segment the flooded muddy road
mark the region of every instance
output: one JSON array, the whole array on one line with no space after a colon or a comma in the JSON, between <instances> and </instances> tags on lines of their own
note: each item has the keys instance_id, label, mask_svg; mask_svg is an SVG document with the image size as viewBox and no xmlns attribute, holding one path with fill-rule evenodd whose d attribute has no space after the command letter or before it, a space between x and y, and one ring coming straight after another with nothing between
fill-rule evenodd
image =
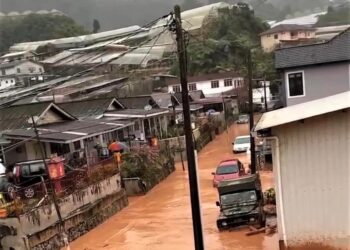
<instances>
[{"instance_id":1,"label":"flooded muddy road","mask_svg":"<svg viewBox=\"0 0 350 250\"><path fill-rule=\"evenodd\" d=\"M72 243L70 247L73 250L97 250L101 249L108 250L176 250L180 249L189 250L194 249L188 179L188 173L182 171L181 164L177 164L177 170L147 194L141 197L131 198L129 206L96 228ZM244 235L249 229L242 229L234 231L219 232L216 227L216 220L219 210L214 203L218 198L216 189L212 187L212 173L221 160L233 158L231 143L234 137L248 133L248 125L233 125L228 132L217 137L200 152L198 157L201 198L201 205L203 217L203 227L206 250L274 250L278 250L277 236L266 236L262 234L248 237ZM272 173L262 173L261 178L265 189L273 186ZM244 163L248 164L248 157L244 154L236 156Z\"/></svg>"}]
</instances>

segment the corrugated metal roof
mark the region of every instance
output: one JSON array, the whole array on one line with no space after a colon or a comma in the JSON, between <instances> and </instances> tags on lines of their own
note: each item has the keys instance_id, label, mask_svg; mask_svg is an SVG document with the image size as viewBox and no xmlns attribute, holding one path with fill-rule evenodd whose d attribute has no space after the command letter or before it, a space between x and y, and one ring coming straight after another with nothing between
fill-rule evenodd
<instances>
[{"instance_id":1,"label":"corrugated metal roof","mask_svg":"<svg viewBox=\"0 0 350 250\"><path fill-rule=\"evenodd\" d=\"M116 99L125 107L129 109L144 109L145 106L149 105L153 107L154 108L159 108L158 104L155 101L151 96L136 96L132 97L118 98Z\"/></svg>"},{"instance_id":2,"label":"corrugated metal roof","mask_svg":"<svg viewBox=\"0 0 350 250\"><path fill-rule=\"evenodd\" d=\"M275 50L275 65L277 69L288 68L310 65L343 61L347 61L350 60L350 27L344 31L330 40L324 43L313 44L287 48Z\"/></svg>"},{"instance_id":3,"label":"corrugated metal roof","mask_svg":"<svg viewBox=\"0 0 350 250\"><path fill-rule=\"evenodd\" d=\"M85 45L100 41L105 40L111 39L115 37L124 36L137 31L143 31L140 26L132 26L124 28L108 31L92 34L80 36L64 38L41 41L33 42L20 43L13 45L10 49L10 51L25 51L23 50L35 51L38 47L48 45L46 44L51 44L55 45L59 47L76 47Z\"/></svg>"},{"instance_id":4,"label":"corrugated metal roof","mask_svg":"<svg viewBox=\"0 0 350 250\"><path fill-rule=\"evenodd\" d=\"M40 138L42 141L57 142L65 143L79 140L83 138L87 138L96 135L117 130L123 128L127 126L127 124L123 125L123 124L118 125L117 123L101 121L97 120L91 120L85 121L78 120L74 121L70 121L41 126L38 126L38 130L40 131ZM16 129L3 134L5 138L16 138L20 139L31 138L35 137L34 129Z\"/></svg>"},{"instance_id":5,"label":"corrugated metal roof","mask_svg":"<svg viewBox=\"0 0 350 250\"><path fill-rule=\"evenodd\" d=\"M350 108L350 91L348 91L343 93L316 100L295 105L281 109L265 113L263 115L259 121L256 125L254 130L257 131L297 121L312 117L318 116L324 114Z\"/></svg>"},{"instance_id":6,"label":"corrugated metal roof","mask_svg":"<svg viewBox=\"0 0 350 250\"><path fill-rule=\"evenodd\" d=\"M149 110L141 109L125 109L123 110L107 112L103 116L110 117L108 116L112 117L129 118L133 118L137 117L142 118L151 117L169 113L169 109L153 109Z\"/></svg>"},{"instance_id":7,"label":"corrugated metal roof","mask_svg":"<svg viewBox=\"0 0 350 250\"><path fill-rule=\"evenodd\" d=\"M113 105L115 109L123 109L123 108L122 104L118 102L115 98L98 98L100 99L96 99L82 100L58 104L58 106L76 117L82 118L83 117L93 117L100 116L104 113L109 110L110 106Z\"/></svg>"},{"instance_id":8,"label":"corrugated metal roof","mask_svg":"<svg viewBox=\"0 0 350 250\"><path fill-rule=\"evenodd\" d=\"M55 104L47 102L38 103L34 103L22 105L11 106L6 108L0 109L0 131L11 130L15 129L31 127L32 126L30 122L31 117L40 117L45 114L48 109L50 109L62 117L69 120L76 119L67 113Z\"/></svg>"}]
</instances>

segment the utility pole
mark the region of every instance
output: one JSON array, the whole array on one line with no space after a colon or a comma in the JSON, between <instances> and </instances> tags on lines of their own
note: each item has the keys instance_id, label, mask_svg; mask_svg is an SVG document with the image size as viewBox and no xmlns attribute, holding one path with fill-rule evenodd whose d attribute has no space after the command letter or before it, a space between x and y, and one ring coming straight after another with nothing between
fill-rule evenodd
<instances>
[{"instance_id":1,"label":"utility pole","mask_svg":"<svg viewBox=\"0 0 350 250\"><path fill-rule=\"evenodd\" d=\"M183 147L182 149L182 144L180 138L179 131L176 121L176 111L175 102L174 98L175 98L171 93L171 98L173 111L173 115L175 124L175 128L177 137L178 143L180 150L180 155L182 166L183 171L185 171L185 167L182 153Z\"/></svg>"},{"instance_id":2,"label":"utility pole","mask_svg":"<svg viewBox=\"0 0 350 250\"><path fill-rule=\"evenodd\" d=\"M50 188L52 191L52 196L55 209L56 212L58 217L59 223L59 231L64 234L63 235L65 239L64 238L65 243L69 241L65 238L68 236L64 233L64 227L63 220L61 214L60 209L58 205L57 198L54 185L50 176L49 169L46 160L47 158L46 151L45 151L41 142L38 130L33 116L31 116L33 127L35 133L36 139L39 145L41 155L44 165L46 173L48 177L48 181L50 186ZM63 228L63 233L62 231Z\"/></svg>"},{"instance_id":3,"label":"utility pole","mask_svg":"<svg viewBox=\"0 0 350 250\"><path fill-rule=\"evenodd\" d=\"M266 86L266 76L264 76L263 81L264 94L264 98L265 112L266 112L268 111L267 102Z\"/></svg>"},{"instance_id":4,"label":"utility pole","mask_svg":"<svg viewBox=\"0 0 350 250\"><path fill-rule=\"evenodd\" d=\"M256 173L256 165L255 140L251 132L252 132L254 125L254 116L253 97L253 88L252 69L252 61L251 50L250 47L247 51L247 61L248 73L249 93L249 101L250 125L250 132L251 152L251 172L252 174Z\"/></svg>"},{"instance_id":5,"label":"utility pole","mask_svg":"<svg viewBox=\"0 0 350 250\"><path fill-rule=\"evenodd\" d=\"M188 94L187 71L187 57L185 43L183 35L180 6L176 5L174 9L175 17L175 23L177 42L177 49L179 61L180 77L182 92L183 108L184 126L186 142L187 161L188 163L189 181L191 202L192 218L194 235L195 247L196 250L204 250L203 234L201 218L200 202L199 193L196 165L195 155L192 134L190 111L189 98Z\"/></svg>"}]
</instances>

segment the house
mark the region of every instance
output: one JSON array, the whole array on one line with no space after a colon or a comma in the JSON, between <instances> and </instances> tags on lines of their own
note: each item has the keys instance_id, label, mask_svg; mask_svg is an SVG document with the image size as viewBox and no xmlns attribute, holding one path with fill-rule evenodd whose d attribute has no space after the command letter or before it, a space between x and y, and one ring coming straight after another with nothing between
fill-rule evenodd
<instances>
[{"instance_id":1,"label":"house","mask_svg":"<svg viewBox=\"0 0 350 250\"><path fill-rule=\"evenodd\" d=\"M98 153L96 150L96 145L106 146L113 139L119 140L124 139L124 129L133 126L133 121L117 121L117 122L92 119L86 120L79 120L55 104L48 102L36 103L21 105L17 105L6 108L0 109L0 130L3 137L12 140L11 148L6 153L7 164L12 164L16 162L39 159L42 157L34 132L32 121L33 118L39 132L40 139L44 144L45 153L48 157L53 154L64 156L66 160L72 159L77 152L80 157L84 157L94 163L98 159ZM17 143L24 140L24 143Z\"/></svg>"},{"instance_id":2,"label":"house","mask_svg":"<svg viewBox=\"0 0 350 250\"><path fill-rule=\"evenodd\" d=\"M45 71L44 70L43 66L38 63L32 61L26 60L16 60L14 61L1 63L0 66L0 79L5 78L11 77L15 77L16 79L16 83L23 83L26 85L31 85L31 82L42 81L44 80L43 75Z\"/></svg>"},{"instance_id":3,"label":"house","mask_svg":"<svg viewBox=\"0 0 350 250\"><path fill-rule=\"evenodd\" d=\"M14 60L16 61L1 63L0 66L0 75L1 77L8 76L13 76L32 75L39 75L45 72L43 66L38 63L27 60Z\"/></svg>"},{"instance_id":4,"label":"house","mask_svg":"<svg viewBox=\"0 0 350 250\"><path fill-rule=\"evenodd\" d=\"M311 39L315 38L315 33L316 29L307 26L292 24L280 24L260 34L261 42L262 49L266 52L271 52L279 45L283 42L297 41L303 39Z\"/></svg>"},{"instance_id":5,"label":"house","mask_svg":"<svg viewBox=\"0 0 350 250\"><path fill-rule=\"evenodd\" d=\"M224 93L230 92L235 90L244 86L244 78L239 76L233 72L226 72L222 73L217 73L205 75L196 76L188 77L188 90L191 91L201 90L206 97L216 97L220 96ZM181 85L179 80L172 78L168 78L166 82L168 86L168 93L177 93L181 92Z\"/></svg>"},{"instance_id":6,"label":"house","mask_svg":"<svg viewBox=\"0 0 350 250\"><path fill-rule=\"evenodd\" d=\"M300 249L307 249L315 243L315 249L349 249L350 235L350 160L349 156L350 144L350 90L339 94L295 105L263 114L254 130L261 134L264 139L272 142L273 166L276 185L278 231L281 246Z\"/></svg>"},{"instance_id":7,"label":"house","mask_svg":"<svg viewBox=\"0 0 350 250\"><path fill-rule=\"evenodd\" d=\"M283 94L281 98L285 106L289 106L344 92L350 90L350 66L349 68L350 56L350 29L348 29L326 42L309 45L280 49L275 51L275 68L280 71L282 75L282 92Z\"/></svg>"},{"instance_id":8,"label":"house","mask_svg":"<svg viewBox=\"0 0 350 250\"><path fill-rule=\"evenodd\" d=\"M168 107L164 109L159 108L159 107L150 96L142 96L138 97L131 97L129 101L127 97L122 99L110 97L93 99L87 99L57 104L59 107L80 119L87 120L97 120L116 124L133 123L129 127L125 127L124 129L119 131L118 139L122 141L128 141L132 136L135 139L143 141L154 134L158 135L161 139L165 134L168 126L169 115L169 111ZM148 104L154 102L153 106Z\"/></svg>"}]
</instances>

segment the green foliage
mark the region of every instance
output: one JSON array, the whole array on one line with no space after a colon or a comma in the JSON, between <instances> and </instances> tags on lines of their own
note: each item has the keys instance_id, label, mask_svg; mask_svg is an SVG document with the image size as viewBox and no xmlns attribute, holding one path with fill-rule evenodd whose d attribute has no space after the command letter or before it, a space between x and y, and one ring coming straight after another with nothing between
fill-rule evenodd
<instances>
[{"instance_id":1,"label":"green foliage","mask_svg":"<svg viewBox=\"0 0 350 250\"><path fill-rule=\"evenodd\" d=\"M347 7L335 9L333 7L329 7L327 13L324 15L320 16L316 26L322 26L341 25L350 24L350 7Z\"/></svg>"},{"instance_id":2,"label":"green foliage","mask_svg":"<svg viewBox=\"0 0 350 250\"><path fill-rule=\"evenodd\" d=\"M173 157L168 151L164 150L159 151L150 147L146 145L141 146L133 148L130 152L125 153L122 157L124 162L121 168L122 176L125 178L129 178L138 177L147 183L148 187L155 185L162 177L164 175L164 171L168 171L165 166L174 165Z\"/></svg>"},{"instance_id":3,"label":"green foliage","mask_svg":"<svg viewBox=\"0 0 350 250\"><path fill-rule=\"evenodd\" d=\"M259 19L255 17L253 12L248 8L234 8L232 9L226 8L219 11L219 18L212 20L206 27L201 36L197 37L190 36L190 42L188 46L188 75L194 75L212 73L223 71L234 71L239 72L245 75L247 72L246 62L248 50L252 48L252 58L254 69L254 77L261 77L268 72L274 72L274 62L272 54L265 54L260 47L260 39L259 35L269 27ZM178 65L175 61L170 73L178 74Z\"/></svg>"},{"instance_id":4,"label":"green foliage","mask_svg":"<svg viewBox=\"0 0 350 250\"><path fill-rule=\"evenodd\" d=\"M35 41L54 39L60 38L80 35L88 33L72 19L68 17L64 16L40 15L33 14L20 18L4 18L0 20L0 52L4 52L8 50L9 47L15 43Z\"/></svg>"}]
</instances>

